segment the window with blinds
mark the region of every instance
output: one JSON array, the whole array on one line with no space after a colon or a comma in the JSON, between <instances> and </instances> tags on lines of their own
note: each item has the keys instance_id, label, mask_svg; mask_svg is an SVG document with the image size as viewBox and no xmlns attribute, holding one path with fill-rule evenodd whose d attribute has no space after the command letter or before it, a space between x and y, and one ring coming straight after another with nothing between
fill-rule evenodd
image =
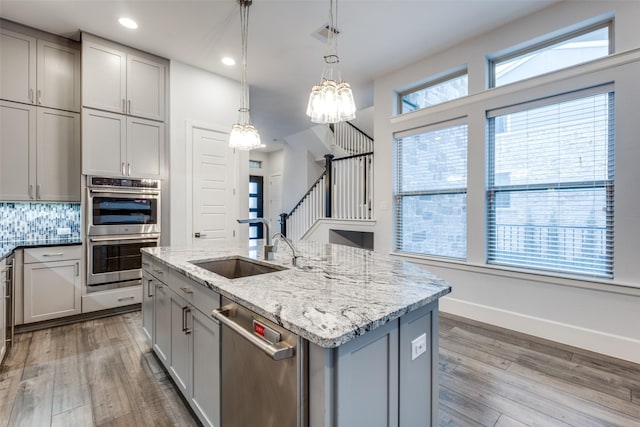
<instances>
[{"instance_id":1,"label":"window with blinds","mask_svg":"<svg viewBox=\"0 0 640 427\"><path fill-rule=\"evenodd\" d=\"M614 198L614 94L612 85L568 94L552 98L488 112L488 263L602 277L613 277Z\"/></svg>"},{"instance_id":2,"label":"window with blinds","mask_svg":"<svg viewBox=\"0 0 640 427\"><path fill-rule=\"evenodd\" d=\"M399 105L398 112L402 114L418 110L466 96L468 95L468 79L467 70L448 75L443 78L430 82L426 85L420 86L412 89L406 92L399 93Z\"/></svg>"},{"instance_id":3,"label":"window with blinds","mask_svg":"<svg viewBox=\"0 0 640 427\"><path fill-rule=\"evenodd\" d=\"M396 135L394 155L395 171L395 206L396 212L395 249L402 252L457 258L466 258L466 203L467 181L467 124L459 124L412 135Z\"/></svg>"}]
</instances>

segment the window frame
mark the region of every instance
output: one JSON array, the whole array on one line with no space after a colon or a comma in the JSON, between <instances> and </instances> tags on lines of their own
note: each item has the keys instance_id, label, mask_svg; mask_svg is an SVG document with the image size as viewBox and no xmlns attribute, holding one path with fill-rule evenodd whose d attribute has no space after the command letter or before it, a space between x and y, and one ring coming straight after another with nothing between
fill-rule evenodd
<instances>
[{"instance_id":1,"label":"window frame","mask_svg":"<svg viewBox=\"0 0 640 427\"><path fill-rule=\"evenodd\" d=\"M393 226L393 251L396 253L408 254L417 256L460 261L466 261L468 254L468 212L467 208L469 200L465 200L465 230L467 231L465 235L465 254L461 257L446 255L408 251L400 247L400 241L402 206L403 197L451 195L463 194L467 198L469 185L468 179L469 129L469 124L468 117L464 116L426 125L409 131L398 132L394 134L393 145L393 169L392 173L393 181L393 201L394 205ZM457 127L465 125L467 133L466 148L465 158L467 163L464 188L446 188L427 190L415 190L402 192L400 188L402 167L398 153L398 145L402 138L409 137L431 132Z\"/></svg>"},{"instance_id":2,"label":"window frame","mask_svg":"<svg viewBox=\"0 0 640 427\"><path fill-rule=\"evenodd\" d=\"M466 66L451 72L448 72L438 77L430 79L423 83L398 92L397 93L397 114L399 115L411 113L415 111L419 111L457 99L463 98L462 97L456 98L425 107L419 108L409 112L403 112L403 97L410 94L421 91L430 87L436 86L447 81L452 80L465 75L468 77L468 69ZM467 81L467 97L469 93L468 86L468 80Z\"/></svg>"},{"instance_id":3,"label":"window frame","mask_svg":"<svg viewBox=\"0 0 640 427\"><path fill-rule=\"evenodd\" d=\"M485 193L486 207L486 266L498 266L513 269L531 270L553 275L565 275L613 279L615 267L614 263L615 227L614 220L615 196L615 124L616 120L615 103L615 85L610 83L550 96L540 99L534 99L503 108L497 108L486 111L485 129L486 133L485 141L486 147L486 189ZM495 118L514 113L531 110L545 106L549 106L597 95L609 95L608 125L610 129L607 144L607 179L575 181L562 181L528 184L495 185L496 172L495 167ZM607 219L612 219L606 223L605 234L605 239L610 239L611 244L606 246L606 262L611 269L601 274L552 267L548 268L534 265L507 263L490 258L495 251L491 249L492 242L497 245L496 234L491 232L492 227L496 226L497 195L518 191L526 192L580 190L596 189L601 188L605 190L606 198Z\"/></svg>"},{"instance_id":4,"label":"window frame","mask_svg":"<svg viewBox=\"0 0 640 427\"><path fill-rule=\"evenodd\" d=\"M488 78L487 85L487 89L491 89L505 85L496 86L496 65L503 62L541 50L560 43L604 28L608 28L608 55L615 53L614 38L614 20L611 18L593 24L581 27L578 29L561 34L527 46L519 49L515 49L504 54L492 55L487 55L487 72ZM510 84L552 73L571 67L571 66L542 73L509 83ZM590 61L585 61L572 65L574 66L583 64Z\"/></svg>"}]
</instances>

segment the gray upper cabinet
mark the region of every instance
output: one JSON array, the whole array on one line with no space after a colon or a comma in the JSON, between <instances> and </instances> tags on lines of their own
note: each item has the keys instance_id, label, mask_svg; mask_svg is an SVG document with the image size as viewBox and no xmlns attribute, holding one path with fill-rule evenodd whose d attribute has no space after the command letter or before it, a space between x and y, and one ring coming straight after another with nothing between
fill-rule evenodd
<instances>
[{"instance_id":1,"label":"gray upper cabinet","mask_svg":"<svg viewBox=\"0 0 640 427\"><path fill-rule=\"evenodd\" d=\"M82 62L83 66L82 81L83 87L82 106L160 121L165 119L165 85L166 63L161 60L155 60L150 56L137 51L102 40L88 34L84 34L82 45Z\"/></svg>"},{"instance_id":2,"label":"gray upper cabinet","mask_svg":"<svg viewBox=\"0 0 640 427\"><path fill-rule=\"evenodd\" d=\"M0 31L0 99L76 112L80 111L80 52L72 41L59 43L3 28Z\"/></svg>"},{"instance_id":3,"label":"gray upper cabinet","mask_svg":"<svg viewBox=\"0 0 640 427\"><path fill-rule=\"evenodd\" d=\"M12 102L0 101L0 200L15 201L80 201L80 116L76 113L21 104Z\"/></svg>"}]
</instances>

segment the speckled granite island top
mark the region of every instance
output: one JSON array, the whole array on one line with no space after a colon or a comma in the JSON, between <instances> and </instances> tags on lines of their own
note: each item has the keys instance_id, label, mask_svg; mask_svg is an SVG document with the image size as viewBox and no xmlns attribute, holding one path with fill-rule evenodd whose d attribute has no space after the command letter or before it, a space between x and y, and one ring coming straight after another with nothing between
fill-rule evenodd
<instances>
[{"instance_id":1,"label":"speckled granite island top","mask_svg":"<svg viewBox=\"0 0 640 427\"><path fill-rule=\"evenodd\" d=\"M309 242L295 242L299 256L296 268L291 265L291 251L283 243L271 263L287 267L287 270L230 280L188 262L236 256L262 260L262 246L209 246L198 248L155 247L141 249L173 269L249 309L279 324L285 328L322 347L333 348L448 294L452 289L446 282L418 265L369 251L338 245Z\"/></svg>"}]
</instances>

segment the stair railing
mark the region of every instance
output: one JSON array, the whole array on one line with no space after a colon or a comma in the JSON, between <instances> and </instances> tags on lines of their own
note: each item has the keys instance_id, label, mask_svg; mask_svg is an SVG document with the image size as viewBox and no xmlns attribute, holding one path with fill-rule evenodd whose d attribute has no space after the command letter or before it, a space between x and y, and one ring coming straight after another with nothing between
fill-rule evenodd
<instances>
[{"instance_id":1,"label":"stair railing","mask_svg":"<svg viewBox=\"0 0 640 427\"><path fill-rule=\"evenodd\" d=\"M363 154L373 152L373 139L354 125L349 122L339 122L334 124L329 124L330 128L334 134L334 138L335 144L350 156L359 154Z\"/></svg>"},{"instance_id":2,"label":"stair railing","mask_svg":"<svg viewBox=\"0 0 640 427\"><path fill-rule=\"evenodd\" d=\"M281 214L281 233L294 240L299 240L319 218L327 218L361 220L368 220L373 219L373 153L369 152L335 159L329 154L325 156L325 170L307 192L290 212Z\"/></svg>"}]
</instances>

